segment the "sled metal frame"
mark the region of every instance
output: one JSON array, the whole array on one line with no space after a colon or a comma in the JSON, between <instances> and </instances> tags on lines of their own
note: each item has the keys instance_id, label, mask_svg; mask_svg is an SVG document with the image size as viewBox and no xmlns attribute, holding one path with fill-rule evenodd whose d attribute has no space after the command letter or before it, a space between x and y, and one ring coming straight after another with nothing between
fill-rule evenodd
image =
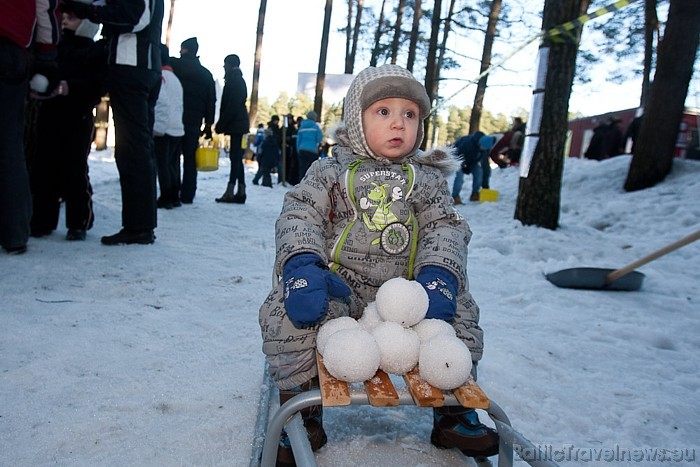
<instances>
[{"instance_id":1,"label":"sled metal frame","mask_svg":"<svg viewBox=\"0 0 700 467\"><path fill-rule=\"evenodd\" d=\"M294 396L279 408L269 422L261 454L260 467L274 467L276 462L277 450L280 434L285 429L290 441L296 464L301 467L316 467L317 463L302 422L300 411L310 406L322 404L321 390L315 389ZM524 436L512 428L510 421L501 407L491 400L488 409L484 409L495 424L500 440L498 459L498 467L512 467L513 463L514 446L531 455L536 460L522 459L533 467L558 467L553 461L546 460L546 456ZM370 405L367 394L361 389L350 387L351 405ZM405 388L397 389L399 397L399 405L416 405L410 393ZM445 394L444 406L462 406L453 394Z\"/></svg>"}]
</instances>

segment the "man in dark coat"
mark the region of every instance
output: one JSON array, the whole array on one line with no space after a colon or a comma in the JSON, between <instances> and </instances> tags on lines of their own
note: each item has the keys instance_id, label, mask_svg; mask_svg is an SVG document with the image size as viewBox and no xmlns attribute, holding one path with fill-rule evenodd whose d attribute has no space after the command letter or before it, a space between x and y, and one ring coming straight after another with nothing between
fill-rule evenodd
<instances>
[{"instance_id":1,"label":"man in dark coat","mask_svg":"<svg viewBox=\"0 0 700 467\"><path fill-rule=\"evenodd\" d=\"M196 193L197 183L197 173L195 155L198 145L199 137L203 135L211 140L215 113L216 93L214 80L211 73L201 64L197 55L198 49L197 37L193 37L181 42L180 58L171 58L170 65L183 86L183 100L184 104L183 119L185 133L182 139L183 169L180 197L182 203L188 204L192 203Z\"/></svg>"},{"instance_id":2,"label":"man in dark coat","mask_svg":"<svg viewBox=\"0 0 700 467\"><path fill-rule=\"evenodd\" d=\"M153 137L154 110L159 91L161 74L160 41L164 9L163 0L113 0L105 4L86 4L76 0L64 0L61 8L66 12L72 12L80 18L86 18L93 22L103 24L102 34L107 39L108 59L107 86L114 115L115 129L115 158L120 177L122 200L122 229L116 234L102 237L101 242L106 245L131 244L149 244L155 241L154 230L157 224L156 195L156 167Z\"/></svg>"},{"instance_id":3,"label":"man in dark coat","mask_svg":"<svg viewBox=\"0 0 700 467\"><path fill-rule=\"evenodd\" d=\"M234 203L243 204L246 200L242 142L243 136L249 132L249 116L246 106L247 88L240 69L240 60L237 55L233 54L227 56L224 61L225 81L220 108L219 119L215 127L216 133L230 135L230 158L231 162L229 180L226 190L222 196L216 199L217 202ZM234 189L237 180L238 188L234 196Z\"/></svg>"}]
</instances>

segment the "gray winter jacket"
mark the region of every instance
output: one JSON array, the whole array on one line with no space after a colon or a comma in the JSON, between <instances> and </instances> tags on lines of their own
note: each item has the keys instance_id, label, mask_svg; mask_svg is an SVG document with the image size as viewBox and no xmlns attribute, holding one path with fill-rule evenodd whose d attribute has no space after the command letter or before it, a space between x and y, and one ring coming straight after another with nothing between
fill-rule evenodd
<instances>
[{"instance_id":1,"label":"gray winter jacket","mask_svg":"<svg viewBox=\"0 0 700 467\"><path fill-rule=\"evenodd\" d=\"M483 344L482 332L478 325L479 309L468 291L467 266L467 248L471 235L467 222L453 207L449 188L445 175L455 170L458 165L452 153L441 150L408 156L399 163L385 159L357 156L348 146L336 146L331 157L314 162L304 179L286 194L284 206L276 224L276 273L281 276L284 264L292 256L302 253L313 253L324 259L332 271L342 278L353 290L353 296L346 302L331 300L327 319L343 316L360 317L367 303L374 301L377 289L386 281L395 277L414 278L423 266L430 265L441 266L452 272L459 280L458 308L454 326L458 335L470 347L474 361L481 359ZM284 309L282 285L277 284L260 310L260 322L263 338L263 351L267 355L273 377L280 388L291 388L317 375L313 356L317 326L312 329L296 329L287 318Z\"/></svg>"}]
</instances>

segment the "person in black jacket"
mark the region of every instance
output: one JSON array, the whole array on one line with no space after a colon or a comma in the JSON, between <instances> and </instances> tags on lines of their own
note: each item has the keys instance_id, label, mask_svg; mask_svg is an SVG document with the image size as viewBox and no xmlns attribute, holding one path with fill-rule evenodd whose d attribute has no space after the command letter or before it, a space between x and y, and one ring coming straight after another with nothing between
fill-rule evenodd
<instances>
[{"instance_id":1,"label":"person in black jacket","mask_svg":"<svg viewBox=\"0 0 700 467\"><path fill-rule=\"evenodd\" d=\"M61 8L65 12L72 12L80 18L86 18L93 22L103 24L102 32L107 41L108 55L107 87L114 115L115 129L115 158L119 172L122 198L122 229L116 234L102 237L101 242L106 245L131 244L152 244L155 239L154 230L157 223L156 198L157 194L154 143L152 135L154 120L154 110L159 92L161 74L160 41L164 9L163 0L112 0L108 3L86 4L76 0L63 0Z\"/></svg>"},{"instance_id":2,"label":"person in black jacket","mask_svg":"<svg viewBox=\"0 0 700 467\"><path fill-rule=\"evenodd\" d=\"M37 120L37 149L30 171L30 182L33 198L33 214L30 224L32 236L37 237L47 235L57 228L61 199L65 204L65 222L68 230L66 240L85 240L86 232L93 226L92 191L88 171L88 158L94 133L93 108L99 103L104 91L104 81L106 70L106 59L102 46L93 40L99 26L87 20L82 20L69 13L63 13L62 18L63 35L58 47L58 59L60 82L59 88L60 94L53 98L42 101Z\"/></svg>"},{"instance_id":3,"label":"person in black jacket","mask_svg":"<svg viewBox=\"0 0 700 467\"><path fill-rule=\"evenodd\" d=\"M227 56L224 61L225 81L220 108L219 119L215 127L216 133L230 135L230 158L231 162L229 180L224 194L215 200L219 202L244 204L246 199L242 141L244 135L249 132L249 116L246 106L247 88L240 69L240 60L237 55L233 54ZM234 195L235 182L238 182L238 189Z\"/></svg>"},{"instance_id":4,"label":"person in black jacket","mask_svg":"<svg viewBox=\"0 0 700 467\"><path fill-rule=\"evenodd\" d=\"M197 55L199 46L196 36L181 42L180 58L171 57L170 65L183 88L183 120L185 131L182 141L183 169L180 193L180 199L182 203L191 204L195 197L197 185L197 174L195 154L199 143L199 137L203 135L211 140L215 113L216 93L215 83L211 73L201 64Z\"/></svg>"}]
</instances>

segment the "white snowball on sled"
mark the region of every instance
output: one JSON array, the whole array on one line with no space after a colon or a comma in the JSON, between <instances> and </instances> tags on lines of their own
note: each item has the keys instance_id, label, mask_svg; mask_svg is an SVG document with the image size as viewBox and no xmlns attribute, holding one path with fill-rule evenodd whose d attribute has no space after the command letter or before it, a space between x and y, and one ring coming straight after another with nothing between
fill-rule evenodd
<instances>
[{"instance_id":1,"label":"white snowball on sled","mask_svg":"<svg viewBox=\"0 0 700 467\"><path fill-rule=\"evenodd\" d=\"M368 332L358 327L354 329L341 329L330 336L326 345L323 359L326 369L337 379L348 382L361 382L372 378L379 367L380 361L380 350L373 336Z\"/></svg>"},{"instance_id":2,"label":"white snowball on sled","mask_svg":"<svg viewBox=\"0 0 700 467\"><path fill-rule=\"evenodd\" d=\"M448 322L438 319L424 319L413 327L414 332L415 330L422 343L437 335L445 335L455 337L456 335L455 329Z\"/></svg>"},{"instance_id":3,"label":"white snowball on sled","mask_svg":"<svg viewBox=\"0 0 700 467\"><path fill-rule=\"evenodd\" d=\"M420 283L399 277L386 281L378 290L376 296L376 304L380 317L385 321L392 321L400 324L405 327L410 327L421 321L427 313L429 300L427 293Z\"/></svg>"},{"instance_id":4,"label":"white snowball on sled","mask_svg":"<svg viewBox=\"0 0 700 467\"><path fill-rule=\"evenodd\" d=\"M433 386L445 390L455 389L468 381L472 367L471 353L465 343L456 337L450 337L443 335L438 335L420 344L419 369L421 377Z\"/></svg>"},{"instance_id":5,"label":"white snowball on sled","mask_svg":"<svg viewBox=\"0 0 700 467\"><path fill-rule=\"evenodd\" d=\"M379 314L377 309L376 302L370 302L365 308L362 315L358 320L358 322L362 328L369 332L370 332L379 324L383 322L383 321Z\"/></svg>"},{"instance_id":6,"label":"white snowball on sled","mask_svg":"<svg viewBox=\"0 0 700 467\"><path fill-rule=\"evenodd\" d=\"M319 328L316 339L316 348L321 355L325 355L325 347L330 336L336 332L343 329L358 329L359 325L357 321L350 317L339 317L330 320L325 323Z\"/></svg>"},{"instance_id":7,"label":"white snowball on sled","mask_svg":"<svg viewBox=\"0 0 700 467\"><path fill-rule=\"evenodd\" d=\"M420 347L420 340L414 331L394 322L387 321L377 325L374 329L372 333L379 347L381 359L378 367L386 372L398 375L404 375L415 367L418 362Z\"/></svg>"}]
</instances>

